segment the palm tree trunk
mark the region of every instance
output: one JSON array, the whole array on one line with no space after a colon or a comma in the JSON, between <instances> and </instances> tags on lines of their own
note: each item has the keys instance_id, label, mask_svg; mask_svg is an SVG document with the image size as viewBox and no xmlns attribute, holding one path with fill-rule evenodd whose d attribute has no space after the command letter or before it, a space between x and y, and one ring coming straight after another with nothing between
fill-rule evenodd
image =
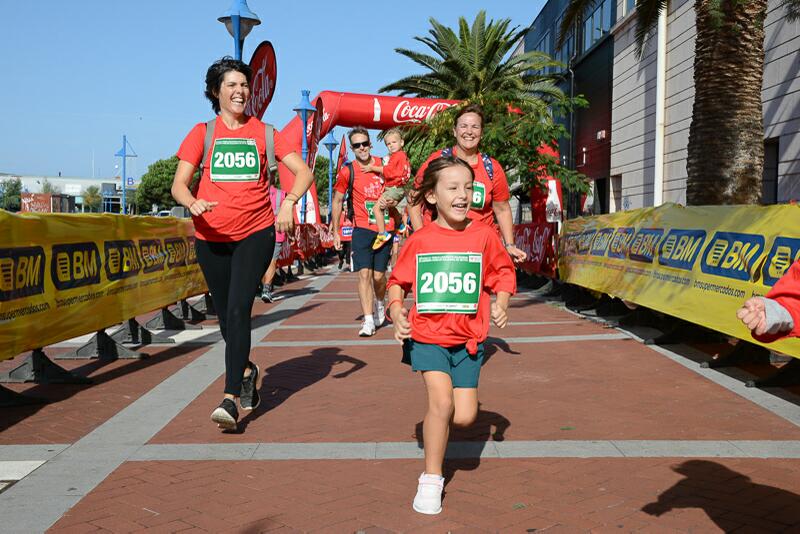
<instances>
[{"instance_id":1,"label":"palm tree trunk","mask_svg":"<svg viewBox=\"0 0 800 534\"><path fill-rule=\"evenodd\" d=\"M687 172L687 205L754 204L760 201L764 153L763 146L763 120L761 95L764 59L764 22L767 6L767 0L695 0L697 34L694 65L695 96L688 143Z\"/></svg>"}]
</instances>

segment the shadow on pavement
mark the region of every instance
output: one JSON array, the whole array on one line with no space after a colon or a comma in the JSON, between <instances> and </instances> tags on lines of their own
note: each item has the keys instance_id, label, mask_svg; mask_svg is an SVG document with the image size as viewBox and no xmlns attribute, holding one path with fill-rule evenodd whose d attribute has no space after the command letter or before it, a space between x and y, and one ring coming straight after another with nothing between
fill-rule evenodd
<instances>
[{"instance_id":1,"label":"shadow on pavement","mask_svg":"<svg viewBox=\"0 0 800 534\"><path fill-rule=\"evenodd\" d=\"M259 391L261 398L261 404L253 413L239 424L239 431L244 432L248 424L264 414L279 406L294 394L310 386L327 377L333 371L335 366L341 364L351 364L351 367L344 369L331 377L338 379L344 378L368 365L364 361L342 354L340 348L330 347L314 348L309 355L294 358L280 362L265 369L263 381Z\"/></svg>"},{"instance_id":2,"label":"shadow on pavement","mask_svg":"<svg viewBox=\"0 0 800 534\"><path fill-rule=\"evenodd\" d=\"M498 413L481 409L480 402L475 423L466 428L451 428L449 445L443 468L443 474L445 478L445 486L451 481L457 471L473 471L480 465L480 457L486 444L489 440L496 441L504 441L505 433L511 424L507 418ZM420 449L424 448L423 437L423 421L419 421L415 426L414 436ZM456 442L472 442L468 444L456 443Z\"/></svg>"},{"instance_id":3,"label":"shadow on pavement","mask_svg":"<svg viewBox=\"0 0 800 534\"><path fill-rule=\"evenodd\" d=\"M775 487L754 483L749 477L720 464L706 460L688 460L672 469L685 477L660 495L657 501L645 505L642 509L645 513L658 517L673 510L681 508L701 508L715 524L726 533L741 527L767 531L792 531L791 528L800 526L800 495Z\"/></svg>"}]
</instances>

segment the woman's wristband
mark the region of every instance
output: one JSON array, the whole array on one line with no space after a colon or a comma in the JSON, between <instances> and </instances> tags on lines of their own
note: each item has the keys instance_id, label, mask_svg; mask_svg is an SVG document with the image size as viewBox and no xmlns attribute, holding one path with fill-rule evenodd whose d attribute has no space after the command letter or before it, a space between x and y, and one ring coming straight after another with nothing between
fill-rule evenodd
<instances>
[{"instance_id":1,"label":"woman's wristband","mask_svg":"<svg viewBox=\"0 0 800 534\"><path fill-rule=\"evenodd\" d=\"M196 199L190 203L187 208L190 212L192 207L196 202L197 204L198 199Z\"/></svg>"},{"instance_id":2,"label":"woman's wristband","mask_svg":"<svg viewBox=\"0 0 800 534\"><path fill-rule=\"evenodd\" d=\"M395 298L395 299L390 300L386 307L386 310L390 312L391 308L391 307L395 302L400 303L401 307L402 307L403 300L399 298Z\"/></svg>"},{"instance_id":3,"label":"woman's wristband","mask_svg":"<svg viewBox=\"0 0 800 534\"><path fill-rule=\"evenodd\" d=\"M285 200L288 200L292 202L292 203L296 203L298 202L300 197L297 195L293 193L288 193L285 198Z\"/></svg>"}]
</instances>

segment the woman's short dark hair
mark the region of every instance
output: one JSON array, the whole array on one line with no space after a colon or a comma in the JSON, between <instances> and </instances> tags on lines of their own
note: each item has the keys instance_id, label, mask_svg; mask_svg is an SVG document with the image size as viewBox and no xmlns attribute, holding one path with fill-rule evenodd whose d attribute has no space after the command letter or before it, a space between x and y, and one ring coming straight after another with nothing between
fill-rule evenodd
<instances>
[{"instance_id":1,"label":"woman's short dark hair","mask_svg":"<svg viewBox=\"0 0 800 534\"><path fill-rule=\"evenodd\" d=\"M468 113L475 113L480 117L481 121L481 126L482 128L485 122L484 111L482 107L478 104L471 103L467 105L460 109L458 111L454 118L453 126L456 127L460 117Z\"/></svg>"},{"instance_id":2,"label":"woman's short dark hair","mask_svg":"<svg viewBox=\"0 0 800 534\"><path fill-rule=\"evenodd\" d=\"M220 106L218 96L224 77L227 72L234 71L242 73L250 84L252 76L252 70L249 65L239 60L234 59L229 56L225 56L212 64L209 68L206 75L206 83L205 96L211 102L213 110L217 115L220 111Z\"/></svg>"},{"instance_id":3,"label":"woman's short dark hair","mask_svg":"<svg viewBox=\"0 0 800 534\"><path fill-rule=\"evenodd\" d=\"M421 185L413 192L413 196L411 200L411 205L424 205L432 212L434 219L437 215L437 210L435 205L428 202L425 196L430 192L434 191L438 182L440 172L447 168L455 166L461 166L469 170L470 175L474 181L475 176L472 168L466 161L454 156L444 156L432 160L424 171Z\"/></svg>"}]
</instances>

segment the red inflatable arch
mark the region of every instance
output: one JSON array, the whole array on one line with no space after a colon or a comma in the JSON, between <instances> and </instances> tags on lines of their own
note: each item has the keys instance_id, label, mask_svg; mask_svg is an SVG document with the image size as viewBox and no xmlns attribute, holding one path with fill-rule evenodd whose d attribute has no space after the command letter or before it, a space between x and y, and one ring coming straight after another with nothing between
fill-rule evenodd
<instances>
[{"instance_id":1,"label":"red inflatable arch","mask_svg":"<svg viewBox=\"0 0 800 534\"><path fill-rule=\"evenodd\" d=\"M306 134L308 143L309 164L313 164L316 154L319 141L335 126L351 127L362 126L371 129L385 129L405 124L422 122L438 112L458 103L458 100L451 100L403 97L323 91L312 102L318 110L308 122ZM301 153L302 138L301 137L302 123L299 117L295 117L281 131L282 135L293 145L297 153ZM316 188L312 185L310 192L313 202L307 205L306 223L320 223ZM294 176L288 168L280 163L279 172L281 188L286 191L290 190L294 181Z\"/></svg>"}]
</instances>

